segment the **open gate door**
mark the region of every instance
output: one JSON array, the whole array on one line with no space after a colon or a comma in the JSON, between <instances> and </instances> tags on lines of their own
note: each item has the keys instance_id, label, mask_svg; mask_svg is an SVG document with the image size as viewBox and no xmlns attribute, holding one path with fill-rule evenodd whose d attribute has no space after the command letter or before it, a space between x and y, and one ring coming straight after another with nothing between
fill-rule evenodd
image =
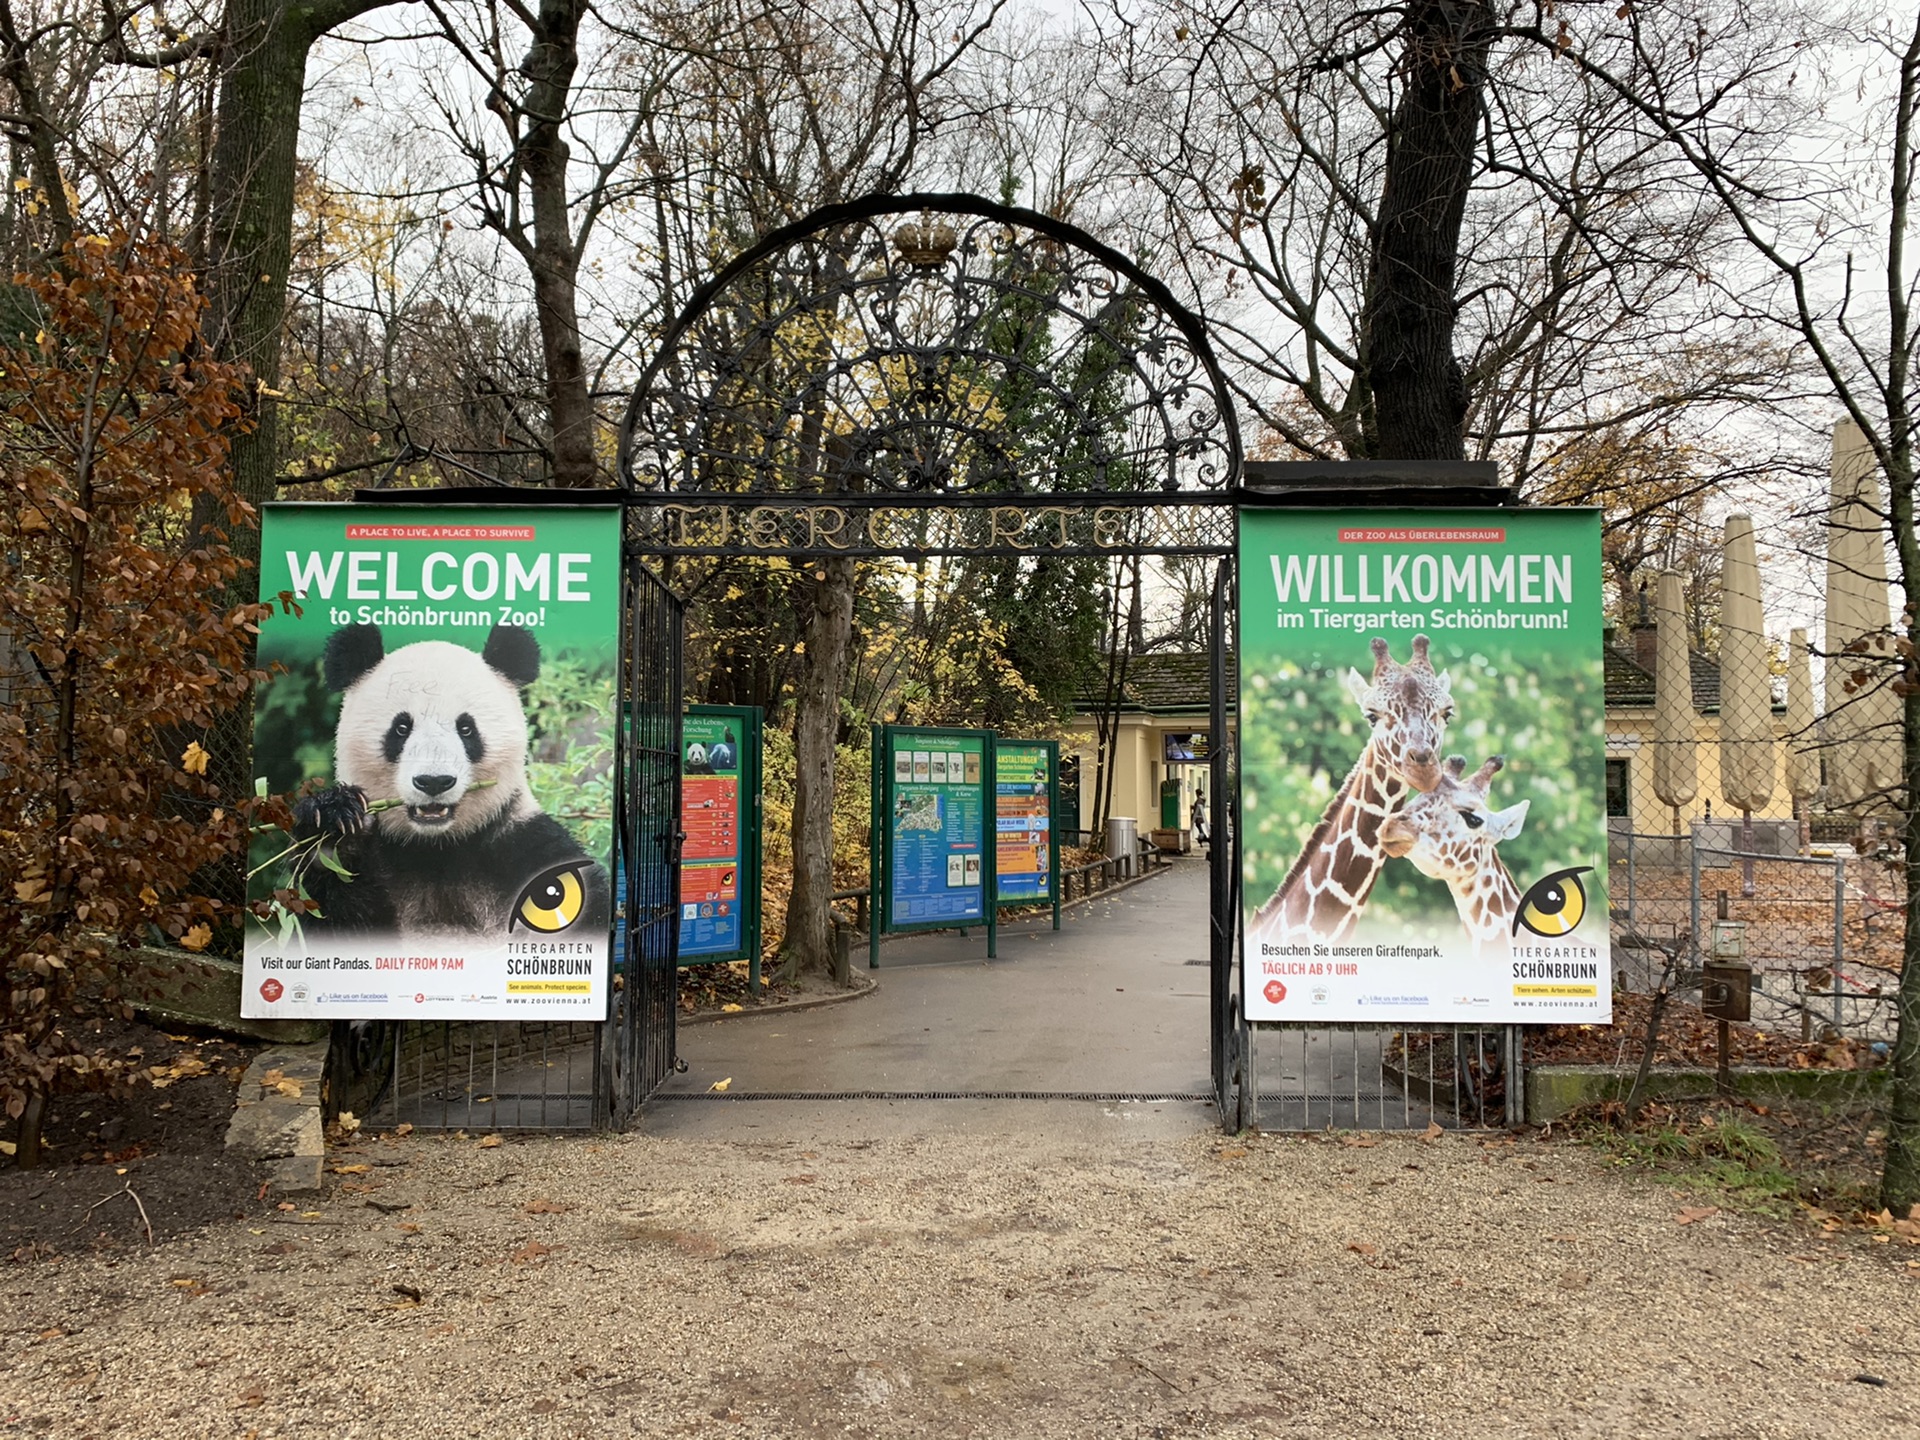
<instances>
[{"instance_id":1,"label":"open gate door","mask_svg":"<svg viewBox=\"0 0 1920 1440\"><path fill-rule=\"evenodd\" d=\"M1228 715L1237 708L1237 673L1229 671L1228 658L1236 654L1237 588L1234 559L1221 560L1213 588L1210 631L1211 683L1209 801L1213 821L1210 862L1210 980L1211 1016L1210 1053L1215 1104L1223 1127L1232 1132L1251 1123L1254 1103L1245 1086L1245 1024L1239 958L1240 900L1240 844L1238 762Z\"/></svg>"},{"instance_id":2,"label":"open gate door","mask_svg":"<svg viewBox=\"0 0 1920 1440\"><path fill-rule=\"evenodd\" d=\"M630 561L626 568L624 606L626 664L622 686L623 715L616 801L624 902L615 924L621 928L603 1047L610 1124L624 1129L675 1066L679 924L678 879L681 844L682 602L645 566Z\"/></svg>"}]
</instances>

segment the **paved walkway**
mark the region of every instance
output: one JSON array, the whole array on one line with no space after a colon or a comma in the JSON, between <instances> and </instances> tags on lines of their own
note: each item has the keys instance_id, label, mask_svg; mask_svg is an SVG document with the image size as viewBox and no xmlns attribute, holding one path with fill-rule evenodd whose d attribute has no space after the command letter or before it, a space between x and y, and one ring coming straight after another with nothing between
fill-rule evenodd
<instances>
[{"instance_id":1,"label":"paved walkway","mask_svg":"<svg viewBox=\"0 0 1920 1440\"><path fill-rule=\"evenodd\" d=\"M716 1134L771 1125L891 1130L882 1114L894 1101L721 1100L710 1087L725 1082L727 1096L1019 1092L1058 1095L1206 1095L1208 1088L1207 870L1204 861L1187 859L1170 873L1067 910L1057 933L1045 915L1001 927L997 960L986 959L984 929L899 940L882 946L878 993L849 1003L771 1016L745 1016L681 1029L678 1051L688 1066L649 1106L640 1128L655 1134ZM906 1102L916 1116L899 1124L917 1130L1004 1124L1004 1102L957 1101L931 1106ZM1146 1117L1188 1129L1214 1124L1210 1105L1188 1102L1147 1107Z\"/></svg>"}]
</instances>

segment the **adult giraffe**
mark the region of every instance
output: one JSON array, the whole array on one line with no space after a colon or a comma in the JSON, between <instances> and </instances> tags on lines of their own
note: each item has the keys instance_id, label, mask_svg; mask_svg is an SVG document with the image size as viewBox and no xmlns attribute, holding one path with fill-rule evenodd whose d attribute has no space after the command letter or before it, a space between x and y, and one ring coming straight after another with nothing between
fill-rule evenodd
<instances>
[{"instance_id":1,"label":"adult giraffe","mask_svg":"<svg viewBox=\"0 0 1920 1440\"><path fill-rule=\"evenodd\" d=\"M1380 828L1411 790L1432 791L1443 776L1437 759L1453 709L1449 674L1434 672L1427 635L1413 638L1411 659L1404 665L1391 660L1389 642L1379 637L1370 642L1375 664L1370 682L1350 668L1345 684L1371 726L1368 742L1275 894L1257 911L1247 937L1250 954L1259 954L1259 945L1342 939L1351 932L1388 857L1380 844Z\"/></svg>"}]
</instances>

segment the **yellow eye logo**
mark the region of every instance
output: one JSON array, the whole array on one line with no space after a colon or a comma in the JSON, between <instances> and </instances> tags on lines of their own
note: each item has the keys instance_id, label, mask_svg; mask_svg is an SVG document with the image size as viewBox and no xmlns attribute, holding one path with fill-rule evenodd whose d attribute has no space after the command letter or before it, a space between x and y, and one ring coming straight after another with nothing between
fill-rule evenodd
<instances>
[{"instance_id":1,"label":"yellow eye logo","mask_svg":"<svg viewBox=\"0 0 1920 1440\"><path fill-rule=\"evenodd\" d=\"M1565 935L1576 929L1586 914L1587 896L1579 876L1594 867L1582 866L1558 871L1535 882L1522 899L1514 920L1513 934L1523 926L1534 934L1549 938Z\"/></svg>"},{"instance_id":2,"label":"yellow eye logo","mask_svg":"<svg viewBox=\"0 0 1920 1440\"><path fill-rule=\"evenodd\" d=\"M569 864L550 871L531 882L523 892L515 907L515 921L542 933L553 933L566 929L578 919L584 907L585 893L580 864Z\"/></svg>"}]
</instances>

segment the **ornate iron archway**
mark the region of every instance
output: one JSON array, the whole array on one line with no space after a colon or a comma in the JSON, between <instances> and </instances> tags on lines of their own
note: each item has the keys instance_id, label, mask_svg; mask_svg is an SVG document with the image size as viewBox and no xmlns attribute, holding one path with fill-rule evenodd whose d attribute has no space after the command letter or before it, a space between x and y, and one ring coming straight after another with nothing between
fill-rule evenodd
<instances>
[{"instance_id":1,"label":"ornate iron archway","mask_svg":"<svg viewBox=\"0 0 1920 1440\"><path fill-rule=\"evenodd\" d=\"M1068 223L966 194L915 194L834 205L766 237L693 295L641 377L620 434L619 476L636 502L633 541L653 553L822 555L1087 553L1230 554L1241 445L1230 396L1199 319L1139 265Z\"/></svg>"},{"instance_id":2,"label":"ornate iron archway","mask_svg":"<svg viewBox=\"0 0 1920 1440\"><path fill-rule=\"evenodd\" d=\"M1213 644L1227 646L1242 446L1231 398L1201 321L1139 264L1066 222L965 194L910 194L833 205L766 237L701 286L674 321L639 380L619 435L618 475L629 496L628 545L635 557L1030 557L1121 554L1215 557ZM1239 1115L1238 840L1235 790L1227 781L1230 695L1215 664L1212 733L1215 830L1231 842L1211 846L1212 1090L1228 1125Z\"/></svg>"}]
</instances>

